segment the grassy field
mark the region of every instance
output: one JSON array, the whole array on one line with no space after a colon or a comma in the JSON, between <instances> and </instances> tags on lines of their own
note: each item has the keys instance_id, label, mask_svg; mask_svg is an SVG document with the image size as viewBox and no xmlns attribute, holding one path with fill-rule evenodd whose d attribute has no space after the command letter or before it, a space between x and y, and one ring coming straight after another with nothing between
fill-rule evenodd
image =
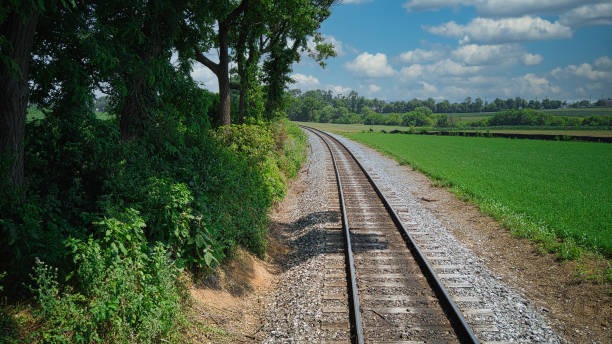
<instances>
[{"instance_id":1,"label":"grassy field","mask_svg":"<svg viewBox=\"0 0 612 344\"><path fill-rule=\"evenodd\" d=\"M378 149L404 163L408 163L446 185L461 196L478 204L483 211L495 217L517 234L543 243L549 250L559 252L564 258L573 258L581 254L577 245L602 253L609 258L612 254L612 175L612 148L611 144L530 140L514 140L495 138L444 137L438 136L345 132L346 136ZM565 242L561 243L556 238L563 238Z\"/></svg>"},{"instance_id":2,"label":"grassy field","mask_svg":"<svg viewBox=\"0 0 612 344\"><path fill-rule=\"evenodd\" d=\"M368 131L371 129L378 132L382 130L388 131L397 130L408 130L408 127L402 126L375 125L353 124L344 124L326 123L304 122L295 122L299 124L312 127L322 130L335 132L340 133L344 133Z\"/></svg>"},{"instance_id":3,"label":"grassy field","mask_svg":"<svg viewBox=\"0 0 612 344\"><path fill-rule=\"evenodd\" d=\"M594 107L592 108L582 108L548 109L536 110L538 111L557 116L586 117L587 116L612 116L612 107ZM475 112L473 113L448 113L445 115L458 117L461 122L469 122L476 121L493 116L496 112Z\"/></svg>"},{"instance_id":4,"label":"grassy field","mask_svg":"<svg viewBox=\"0 0 612 344\"><path fill-rule=\"evenodd\" d=\"M46 116L45 115L41 109L34 107L29 107L28 110L26 117L26 122L31 122L38 119L42 119ZM107 112L95 112L97 118L103 120L108 120L114 118L114 115L111 114Z\"/></svg>"},{"instance_id":5,"label":"grassy field","mask_svg":"<svg viewBox=\"0 0 612 344\"><path fill-rule=\"evenodd\" d=\"M359 124L344 124L322 123L300 122L297 123L327 131L339 133L353 133L367 131L371 129L376 132L380 132L382 130L388 131L397 130L406 131L410 128L403 126L369 125ZM523 129L490 129L489 132L494 133L517 133L530 134L565 135L583 136L606 137L612 137L612 130L579 130L557 129L546 130L540 129L532 129L527 128ZM460 131L477 131L467 128L465 129L460 129ZM438 130L434 128L427 128L430 130Z\"/></svg>"}]
</instances>

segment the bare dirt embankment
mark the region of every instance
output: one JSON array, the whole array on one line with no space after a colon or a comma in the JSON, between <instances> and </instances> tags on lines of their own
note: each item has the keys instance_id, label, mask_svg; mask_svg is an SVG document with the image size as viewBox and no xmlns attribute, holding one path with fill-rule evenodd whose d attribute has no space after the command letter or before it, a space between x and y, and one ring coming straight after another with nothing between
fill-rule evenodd
<instances>
[{"instance_id":1,"label":"bare dirt embankment","mask_svg":"<svg viewBox=\"0 0 612 344\"><path fill-rule=\"evenodd\" d=\"M280 263L289 252L289 248L279 239L279 234L276 222L272 222L270 234L268 236L268 251L265 259L258 258L245 250L239 250L233 260L228 264L217 270L215 274L209 276L195 284L188 286L193 302L189 316L194 325L187 330L186 338L189 342L206 343L258 343L265 339L266 335L262 330L265 323L265 308L268 295L274 289L280 270ZM304 189L304 185L298 179L292 183L284 201L275 207L272 215L273 219L283 218L283 210L289 206Z\"/></svg>"}]
</instances>

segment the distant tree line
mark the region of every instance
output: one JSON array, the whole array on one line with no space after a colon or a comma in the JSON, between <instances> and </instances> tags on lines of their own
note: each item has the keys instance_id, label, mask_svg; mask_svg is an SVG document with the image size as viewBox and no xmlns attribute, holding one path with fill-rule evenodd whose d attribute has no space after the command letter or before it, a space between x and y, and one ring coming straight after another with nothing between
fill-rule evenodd
<instances>
[{"instance_id":1,"label":"distant tree line","mask_svg":"<svg viewBox=\"0 0 612 344\"><path fill-rule=\"evenodd\" d=\"M380 113L404 113L412 111L419 107L427 107L434 113L461 113L494 112L506 110L531 109L537 110L546 109L557 109L565 107L580 108L594 106L605 106L610 102L602 99L592 103L588 100L582 100L570 104L566 101L548 99L538 100L529 100L519 97L505 99L497 98L490 102L479 97L475 98L468 97L462 102L451 103L448 99L437 102L432 98L422 100L415 98L408 101L394 101L388 102L377 98L369 99L359 95L356 91L352 91L348 94L335 94L330 90L315 90L304 92L297 90L291 90L290 94L294 100L289 112L290 117L299 117L303 118L314 114L313 110L318 110L327 106L331 106L341 113L345 111L349 113L364 114L369 111Z\"/></svg>"},{"instance_id":2,"label":"distant tree line","mask_svg":"<svg viewBox=\"0 0 612 344\"><path fill-rule=\"evenodd\" d=\"M479 97L474 100L470 97L466 98L463 103L450 103L447 99L436 103L432 97L425 100L413 99L409 101L400 101L388 102L378 99L368 99L353 91L346 95L340 94L335 94L331 91L317 90L302 92L298 90L289 91L291 101L287 111L289 119L298 121L339 123L350 124L354 123L392 125L417 126L456 127L462 125L472 126L515 125L552 125L557 126L596 125L607 125L607 117L592 116L584 118L556 116L536 111L546 109L556 109L569 106L575 108L602 105L606 105L604 99L592 104L587 100L578 102L568 105L565 101L545 99L541 101L537 100L528 100L518 97L504 100L497 98L492 103L484 102ZM480 112L503 112L504 116L467 123L460 123L459 117L446 114L465 113L477 113Z\"/></svg>"}]
</instances>

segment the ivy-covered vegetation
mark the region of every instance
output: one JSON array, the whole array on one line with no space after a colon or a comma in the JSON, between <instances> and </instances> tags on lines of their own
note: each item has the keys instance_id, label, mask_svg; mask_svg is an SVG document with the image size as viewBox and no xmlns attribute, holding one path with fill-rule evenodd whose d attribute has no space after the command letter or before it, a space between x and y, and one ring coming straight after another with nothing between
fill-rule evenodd
<instances>
[{"instance_id":1,"label":"ivy-covered vegetation","mask_svg":"<svg viewBox=\"0 0 612 344\"><path fill-rule=\"evenodd\" d=\"M262 257L266 252L267 215L272 205L283 198L288 179L294 176L305 158L306 136L297 126L284 119L284 92L292 64L304 51L321 63L335 52L317 31L334 1L297 0L278 2L251 0L205 1L52 1L10 1L0 6L0 294L0 342L102 342L139 343L179 341L187 295L183 279L208 273L228 259L241 246ZM219 80L219 94L202 89L190 74L198 62L212 70ZM219 62L211 63L204 53L219 50ZM96 91L109 95L95 104ZM39 109L26 121L27 107ZM235 63L238 69L229 71L229 64ZM104 110L104 116L96 116L95 110ZM278 18L291 18L283 25Z\"/></svg>"},{"instance_id":2,"label":"ivy-covered vegetation","mask_svg":"<svg viewBox=\"0 0 612 344\"><path fill-rule=\"evenodd\" d=\"M612 126L612 116L600 116L594 115L581 117L571 116L556 116L540 111L546 109L557 109L566 104L560 101L546 99L541 102L537 101L530 101L520 98L511 98L506 100L496 99L490 103L483 103L479 97L474 101L469 97L462 103L450 103L446 100L437 103L432 99L389 102L382 100L365 98L353 90L346 96L341 94L335 95L330 91L315 90L302 93L296 89L291 92L292 101L288 111L289 118L297 121L327 123L352 124L360 123L368 125L398 125L403 126L448 128L457 127L483 127L507 125L544 126ZM495 112L493 117L467 122L461 121L457 114L471 112L477 114L483 111ZM594 105L603 104L600 100L594 104L582 101L577 103L568 105L576 108Z\"/></svg>"}]
</instances>

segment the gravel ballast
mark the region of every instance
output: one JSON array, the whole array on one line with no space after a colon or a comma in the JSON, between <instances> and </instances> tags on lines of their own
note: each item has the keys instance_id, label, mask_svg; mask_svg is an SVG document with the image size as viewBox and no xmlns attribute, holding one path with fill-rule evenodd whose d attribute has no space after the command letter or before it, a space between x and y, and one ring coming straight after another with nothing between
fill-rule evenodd
<instances>
[{"instance_id":1,"label":"gravel ballast","mask_svg":"<svg viewBox=\"0 0 612 344\"><path fill-rule=\"evenodd\" d=\"M419 233L414 237L419 246L426 247L425 256L430 259L437 273L449 278L441 280L446 284L463 286L447 288L452 296L472 300L466 303L458 302L459 309L479 311L465 314L466 320L481 324L484 316L488 326L477 326L472 329L482 342L543 343L567 343L551 327L546 317L521 293L512 289L486 267L483 261L452 235L431 212L424 207L414 195L416 185L397 162L369 148L342 137L335 136L349 148L372 176L408 228L414 228ZM309 133L311 152L307 166L302 171L297 183L303 185L303 190L290 205L279 214L279 218L272 219L280 230L281 239L289 246L290 252L285 258L276 288L268 297L263 331L266 337L264 343L317 343L326 339L321 327L323 316L324 274L326 262L325 231L340 226L337 210L330 201L329 192L336 186L329 173L331 163L327 149L314 134Z\"/></svg>"}]
</instances>

